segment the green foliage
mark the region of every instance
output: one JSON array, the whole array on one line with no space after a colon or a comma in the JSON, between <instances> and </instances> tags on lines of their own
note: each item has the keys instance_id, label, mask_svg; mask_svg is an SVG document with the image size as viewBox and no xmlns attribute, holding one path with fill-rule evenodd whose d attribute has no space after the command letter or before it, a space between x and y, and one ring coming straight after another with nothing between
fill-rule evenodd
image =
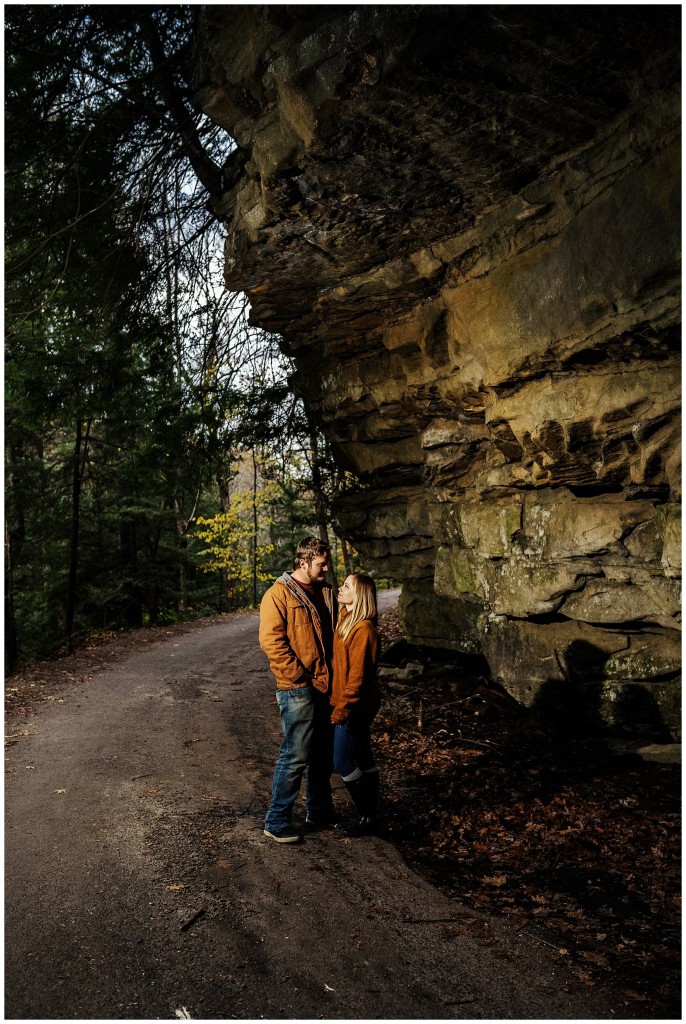
<instances>
[{"instance_id":1,"label":"green foliage","mask_svg":"<svg viewBox=\"0 0 686 1024\"><path fill-rule=\"evenodd\" d=\"M300 537L330 528L332 501L346 483L287 383L291 367L278 350L277 339L250 326L247 300L220 289L221 231L208 213L207 198L217 193L230 139L187 105L190 83L185 66L193 20L193 7L114 7L48 4L5 7L6 75L6 298L5 437L6 491L6 651L10 670L19 658L46 655L81 631L173 621L255 602L266 582L290 566ZM247 451L263 478L255 498L231 483L238 463Z\"/></svg>"}]
</instances>

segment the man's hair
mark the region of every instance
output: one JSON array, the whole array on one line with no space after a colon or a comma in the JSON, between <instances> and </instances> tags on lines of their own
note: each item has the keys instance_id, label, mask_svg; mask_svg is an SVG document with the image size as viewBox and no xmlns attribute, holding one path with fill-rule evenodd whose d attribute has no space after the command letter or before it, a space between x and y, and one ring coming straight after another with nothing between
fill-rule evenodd
<instances>
[{"instance_id":1,"label":"man's hair","mask_svg":"<svg viewBox=\"0 0 686 1024\"><path fill-rule=\"evenodd\" d=\"M313 558L324 555L330 554L330 547L323 541L319 538L314 536L310 536L305 538L300 542L296 551L294 562L296 570L302 560L306 561L308 566L311 566Z\"/></svg>"},{"instance_id":2,"label":"man's hair","mask_svg":"<svg viewBox=\"0 0 686 1024\"><path fill-rule=\"evenodd\" d=\"M339 619L336 631L342 639L346 639L356 624L364 619L369 619L375 624L377 620L377 607L375 582L370 576L360 573L351 574L353 594L353 603L350 611Z\"/></svg>"}]
</instances>

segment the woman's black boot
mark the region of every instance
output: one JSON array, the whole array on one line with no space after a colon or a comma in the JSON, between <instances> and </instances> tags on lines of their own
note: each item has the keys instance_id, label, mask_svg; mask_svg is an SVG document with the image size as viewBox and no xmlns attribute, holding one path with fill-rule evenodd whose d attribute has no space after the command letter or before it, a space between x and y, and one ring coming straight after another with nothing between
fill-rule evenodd
<instances>
[{"instance_id":1,"label":"woman's black boot","mask_svg":"<svg viewBox=\"0 0 686 1024\"><path fill-rule=\"evenodd\" d=\"M365 776L363 775L358 778L351 781L343 781L353 802L357 815L360 816L366 813L367 804L365 800Z\"/></svg>"},{"instance_id":2,"label":"woman's black boot","mask_svg":"<svg viewBox=\"0 0 686 1024\"><path fill-rule=\"evenodd\" d=\"M343 837L358 837L373 834L375 833L376 825L375 819L367 816L360 816L350 823L337 829L337 834Z\"/></svg>"},{"instance_id":3,"label":"woman's black boot","mask_svg":"<svg viewBox=\"0 0 686 1024\"><path fill-rule=\"evenodd\" d=\"M379 771L370 771L363 774L363 779L365 786L364 802L365 802L364 814L376 820L380 787Z\"/></svg>"},{"instance_id":4,"label":"woman's black boot","mask_svg":"<svg viewBox=\"0 0 686 1024\"><path fill-rule=\"evenodd\" d=\"M354 821L337 828L337 833L346 837L357 837L371 834L375 831L379 788L379 772L364 772L362 776L358 779L345 783L358 812L358 816Z\"/></svg>"}]
</instances>

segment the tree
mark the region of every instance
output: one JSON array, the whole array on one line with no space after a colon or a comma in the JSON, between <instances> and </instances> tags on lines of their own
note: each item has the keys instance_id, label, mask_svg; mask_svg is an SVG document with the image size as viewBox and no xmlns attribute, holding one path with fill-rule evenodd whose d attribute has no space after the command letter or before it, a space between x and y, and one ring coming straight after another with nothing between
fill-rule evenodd
<instances>
[{"instance_id":1,"label":"tree","mask_svg":"<svg viewBox=\"0 0 686 1024\"><path fill-rule=\"evenodd\" d=\"M227 607L227 601L256 601L265 576L304 530L328 533L331 494L337 479L323 439L313 429L288 388L289 365L273 337L250 326L247 299L227 293L221 285L221 230L209 208L223 187L223 170L232 159L233 142L190 105L189 63L194 13L192 6L11 5L5 8L6 42L6 662L10 670L21 656L46 653L84 630L151 623ZM253 489L248 549L249 586L233 563L204 551L193 523L225 515L234 530L245 515L231 487L233 468L244 451L253 453L255 481L289 449L297 459L299 480L291 469L269 477L269 514L257 486ZM273 539L261 537L267 525Z\"/></svg>"},{"instance_id":2,"label":"tree","mask_svg":"<svg viewBox=\"0 0 686 1024\"><path fill-rule=\"evenodd\" d=\"M149 580L157 556L163 529L169 521L168 495L148 498L151 480L140 486L145 463L163 446L155 433L173 428L183 436L189 397L166 380L163 355L171 317L159 300L159 263L153 250L161 221L174 206L176 250L167 243L164 253L167 268L207 229L206 189L217 188L216 168L209 153L216 130L188 111L183 95L183 50L187 50L192 14L188 7L148 9L50 5L6 8L6 148L7 450L6 603L9 666L19 654L15 617L18 599L25 627L49 619L53 625L39 632L51 642L71 637L77 617L77 590L131 624L141 621L147 583L151 618L156 618L156 583ZM29 600L41 558L51 582ZM173 477L179 521L179 464L166 476L157 461L154 477ZM97 534L98 572L90 559L93 534ZM56 515L39 512L47 498ZM119 552L114 571L112 532ZM204 184L183 170L190 166ZM142 423L141 407L151 415Z\"/></svg>"},{"instance_id":3,"label":"tree","mask_svg":"<svg viewBox=\"0 0 686 1024\"><path fill-rule=\"evenodd\" d=\"M234 495L229 509L210 518L198 517L196 534L206 546L201 552L204 559L202 568L206 572L224 571L234 606L239 607L251 602L254 607L257 603L257 582L271 581L272 575L267 565L274 546L267 540L261 538L259 526L263 527L267 537L270 520L270 512L275 492L275 484L268 484L263 487L243 491Z\"/></svg>"}]
</instances>

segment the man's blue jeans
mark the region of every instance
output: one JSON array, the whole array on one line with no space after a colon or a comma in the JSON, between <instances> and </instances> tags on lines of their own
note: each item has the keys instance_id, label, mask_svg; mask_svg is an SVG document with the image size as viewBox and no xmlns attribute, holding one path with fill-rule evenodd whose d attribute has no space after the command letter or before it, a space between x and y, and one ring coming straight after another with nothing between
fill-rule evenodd
<instances>
[{"instance_id":1,"label":"man's blue jeans","mask_svg":"<svg viewBox=\"0 0 686 1024\"><path fill-rule=\"evenodd\" d=\"M273 778L271 803L265 819L265 829L277 829L290 825L293 807L299 792L303 774L306 778L307 817L312 820L324 820L333 813L330 778L332 771L332 745L333 729L330 719L331 709L328 696L310 686L276 691L281 720L283 739Z\"/></svg>"}]
</instances>

